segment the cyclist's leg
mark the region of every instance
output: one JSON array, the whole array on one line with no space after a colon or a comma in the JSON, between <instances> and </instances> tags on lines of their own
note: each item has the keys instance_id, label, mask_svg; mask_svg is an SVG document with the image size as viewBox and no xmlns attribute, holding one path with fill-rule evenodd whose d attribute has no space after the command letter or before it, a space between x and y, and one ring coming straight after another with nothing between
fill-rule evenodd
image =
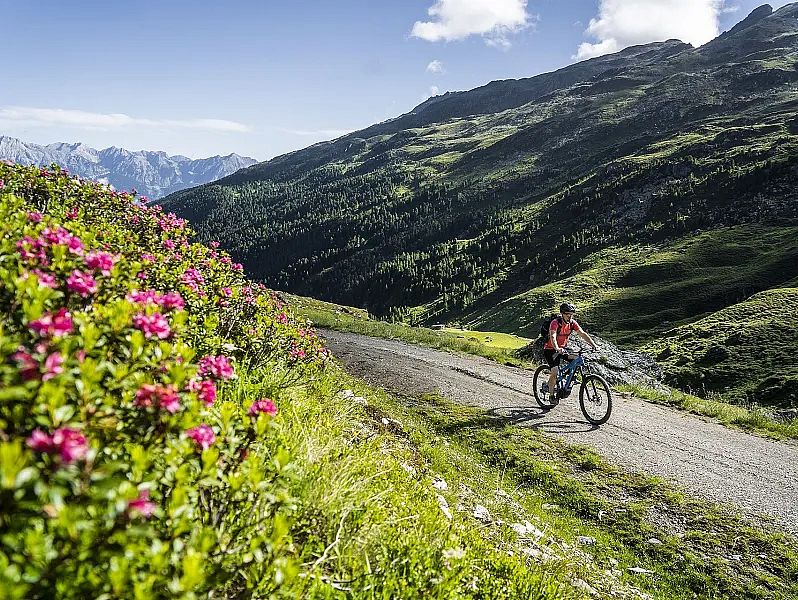
<instances>
[{"instance_id":1,"label":"cyclist's leg","mask_svg":"<svg viewBox=\"0 0 798 600\"><path fill-rule=\"evenodd\" d=\"M554 394L554 390L556 390L556 382L558 374L558 366L560 362L560 355L552 349L544 349L544 357L550 368L550 374L548 384L548 388L550 393Z\"/></svg>"}]
</instances>

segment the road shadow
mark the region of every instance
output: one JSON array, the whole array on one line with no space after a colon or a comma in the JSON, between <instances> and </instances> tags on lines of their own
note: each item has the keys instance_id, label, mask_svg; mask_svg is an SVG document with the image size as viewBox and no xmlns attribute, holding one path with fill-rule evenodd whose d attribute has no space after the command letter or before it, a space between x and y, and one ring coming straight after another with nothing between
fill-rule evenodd
<instances>
[{"instance_id":1,"label":"road shadow","mask_svg":"<svg viewBox=\"0 0 798 600\"><path fill-rule=\"evenodd\" d=\"M527 426L546 433L567 434L585 433L597 430L599 427L591 424L585 421L548 421L539 423L531 423Z\"/></svg>"},{"instance_id":2,"label":"road shadow","mask_svg":"<svg viewBox=\"0 0 798 600\"><path fill-rule=\"evenodd\" d=\"M498 407L488 410L487 414L493 418L501 421L503 425L515 425L524 423L543 418L549 410L538 407L523 407L513 406L511 407Z\"/></svg>"}]
</instances>

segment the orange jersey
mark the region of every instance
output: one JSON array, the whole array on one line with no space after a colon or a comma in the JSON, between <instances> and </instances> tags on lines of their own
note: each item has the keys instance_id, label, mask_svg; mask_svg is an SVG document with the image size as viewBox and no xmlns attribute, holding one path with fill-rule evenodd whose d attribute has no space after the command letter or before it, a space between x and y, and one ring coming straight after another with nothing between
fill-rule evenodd
<instances>
[{"instance_id":1,"label":"orange jersey","mask_svg":"<svg viewBox=\"0 0 798 600\"><path fill-rule=\"evenodd\" d=\"M558 347L564 347L567 342L570 335L573 331L582 331L582 329L573 317L567 323L561 318L551 320L549 329L550 333L553 331L557 332L557 341ZM544 346L545 349L553 349L550 336L548 337Z\"/></svg>"}]
</instances>

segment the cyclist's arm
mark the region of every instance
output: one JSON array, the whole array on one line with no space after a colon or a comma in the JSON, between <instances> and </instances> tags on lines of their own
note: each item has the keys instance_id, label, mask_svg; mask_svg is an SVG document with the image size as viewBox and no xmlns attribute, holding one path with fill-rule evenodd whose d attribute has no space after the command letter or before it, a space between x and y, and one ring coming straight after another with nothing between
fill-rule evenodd
<instances>
[{"instance_id":1,"label":"cyclist's arm","mask_svg":"<svg viewBox=\"0 0 798 600\"><path fill-rule=\"evenodd\" d=\"M590 344L593 349L596 349L596 344L588 333L581 329L578 332L580 336L581 337Z\"/></svg>"},{"instance_id":2,"label":"cyclist's arm","mask_svg":"<svg viewBox=\"0 0 798 600\"><path fill-rule=\"evenodd\" d=\"M549 337L553 348L556 354L562 352L558 345L557 340L557 328L553 329L550 329L549 333Z\"/></svg>"}]
</instances>

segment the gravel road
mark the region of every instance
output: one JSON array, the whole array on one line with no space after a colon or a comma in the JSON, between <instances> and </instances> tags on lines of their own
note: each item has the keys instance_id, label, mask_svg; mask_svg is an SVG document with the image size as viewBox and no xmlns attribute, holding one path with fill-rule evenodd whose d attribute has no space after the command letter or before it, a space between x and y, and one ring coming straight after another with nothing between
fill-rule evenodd
<instances>
[{"instance_id":1,"label":"gravel road","mask_svg":"<svg viewBox=\"0 0 798 600\"><path fill-rule=\"evenodd\" d=\"M324 330L329 348L344 364L350 373L382 388L410 393L436 392L455 402L478 407L508 418L518 426L528 426L572 442L590 446L613 463L674 481L698 496L739 506L747 514L772 516L788 531L798 535L798 445L772 441L730 429L679 411L614 394L613 413L608 423L595 429L581 415L576 392L549 412L539 409L532 395L532 372L501 365L479 357L448 353L394 341Z\"/></svg>"}]
</instances>

